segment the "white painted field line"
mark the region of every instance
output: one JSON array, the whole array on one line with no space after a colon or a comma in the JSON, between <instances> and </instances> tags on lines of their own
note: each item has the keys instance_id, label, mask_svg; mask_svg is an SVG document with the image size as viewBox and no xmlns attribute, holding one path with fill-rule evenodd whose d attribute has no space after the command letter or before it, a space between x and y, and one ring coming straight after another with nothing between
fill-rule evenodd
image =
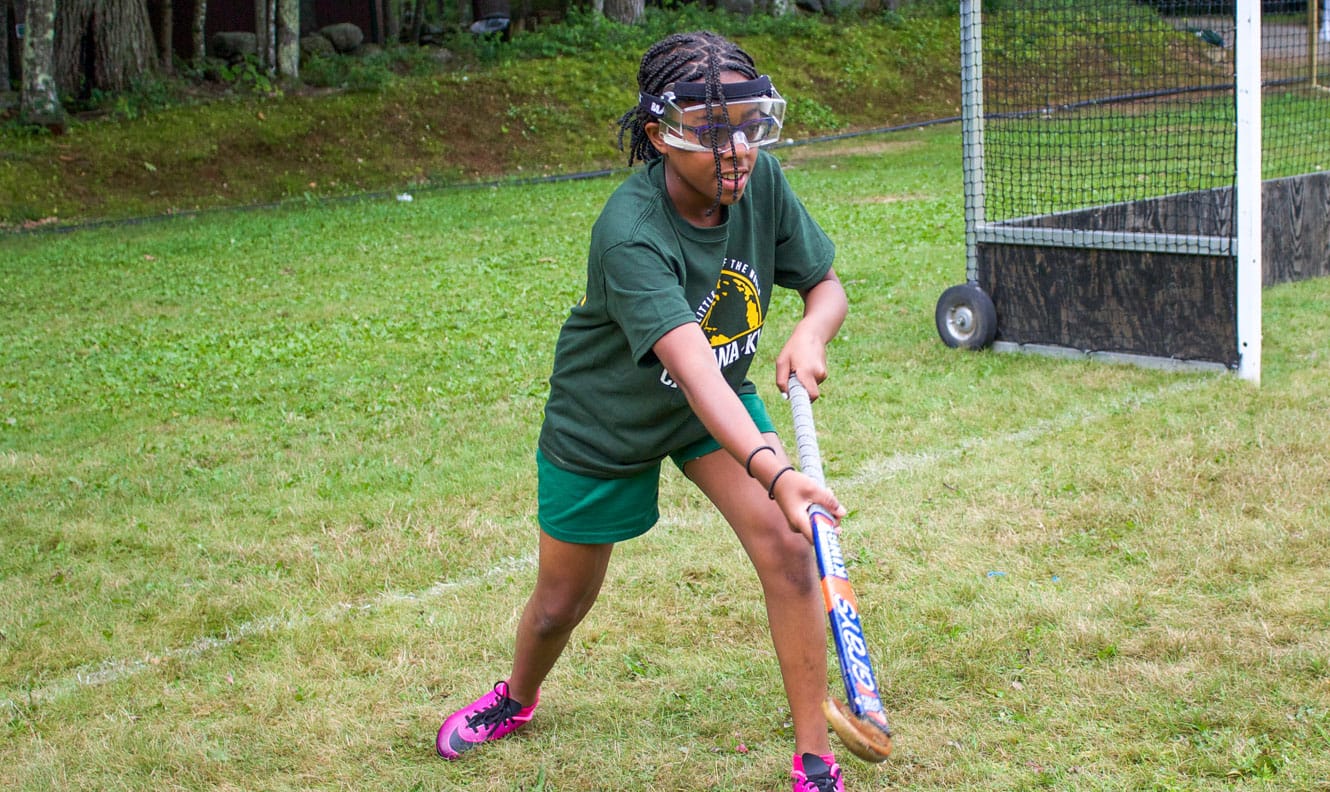
<instances>
[{"instance_id":1,"label":"white painted field line","mask_svg":"<svg viewBox=\"0 0 1330 792\"><path fill-rule=\"evenodd\" d=\"M253 620L229 629L221 637L205 636L185 646L137 659L110 659L75 669L71 675L47 685L24 692L21 701L14 698L0 700L0 708L17 709L22 705L56 700L79 689L113 682L136 675L170 660L191 660L213 650L232 645L247 638L293 630L313 624L331 624L342 620L347 614L375 611L403 603L430 601L448 592L473 587L497 576L534 567L535 554L529 554L519 558L507 557L481 574L452 581L440 581L419 592L385 592L362 604L340 603L311 615L274 616Z\"/></svg>"},{"instance_id":2,"label":"white painted field line","mask_svg":"<svg viewBox=\"0 0 1330 792\"><path fill-rule=\"evenodd\" d=\"M1039 421L1019 430L1000 435L987 435L965 438L945 448L901 454L869 461L854 475L837 485L837 489L876 485L896 474L912 471L986 447L1010 444L1024 444L1089 421L1101 419L1124 408L1142 406L1163 397L1191 390L1205 383L1204 379L1191 379L1180 381L1155 391L1132 395L1107 404L1099 410L1075 409L1055 417Z\"/></svg>"},{"instance_id":3,"label":"white painted field line","mask_svg":"<svg viewBox=\"0 0 1330 792\"><path fill-rule=\"evenodd\" d=\"M213 650L234 644L246 638L296 629L314 623L335 623L350 613L371 611L406 602L430 601L448 592L478 585L498 575L534 567L535 554L507 559L481 574L453 581L441 581L420 592L386 592L364 604L341 603L315 614L264 618L245 623L229 630L222 637L203 637L186 646L138 659L112 659L78 668L68 677L26 692L23 703L29 704L58 699L79 689L117 681L153 668L166 660L190 660ZM1099 419L1126 407L1144 405L1163 397L1205 385L1205 379L1186 379L1152 392L1130 395L1096 411L1077 409L1004 435L967 438L948 448L893 456L870 462L841 485L848 488L879 483L892 475L924 467L987 446L1011 443L1025 443L1090 420ZM18 709L23 704L11 698L0 700L0 708Z\"/></svg>"}]
</instances>

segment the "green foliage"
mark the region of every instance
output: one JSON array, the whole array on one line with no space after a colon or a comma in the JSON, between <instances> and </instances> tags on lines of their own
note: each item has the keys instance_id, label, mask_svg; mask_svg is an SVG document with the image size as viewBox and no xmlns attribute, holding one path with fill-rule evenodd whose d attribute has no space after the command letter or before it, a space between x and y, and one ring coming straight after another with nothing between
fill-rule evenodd
<instances>
[{"instance_id":1,"label":"green foliage","mask_svg":"<svg viewBox=\"0 0 1330 792\"><path fill-rule=\"evenodd\" d=\"M236 89L266 96L281 94L273 80L261 65L255 55L247 55L235 63L220 63L217 67L217 76L219 81Z\"/></svg>"},{"instance_id":2,"label":"green foliage","mask_svg":"<svg viewBox=\"0 0 1330 792\"><path fill-rule=\"evenodd\" d=\"M511 43L460 35L447 48L397 47L364 56L308 59L301 72L310 90L287 87L281 93L253 60L206 70L217 79L189 89L196 75L184 74L181 104L153 110L160 89L126 100L122 112L84 120L61 139L4 133L8 155L0 160L0 226L134 216L402 189L417 185L594 170L624 165L613 123L635 103L634 80L642 50L669 31L703 26L738 37L793 104L784 134L793 139L953 114L957 85L955 21L909 15L850 23L806 15L744 17L708 12L693 3L674 10L652 8L642 26L622 26L584 12L572 12L569 22L515 35ZM208 101L199 101L201 90L213 91Z\"/></svg>"},{"instance_id":3,"label":"green foliage","mask_svg":"<svg viewBox=\"0 0 1330 792\"><path fill-rule=\"evenodd\" d=\"M960 7L960 0L911 0L897 13L923 17L932 17L955 18L959 15ZM991 10L993 4L1000 4L1005 0L985 0L984 6L986 10Z\"/></svg>"},{"instance_id":4,"label":"green foliage","mask_svg":"<svg viewBox=\"0 0 1330 792\"><path fill-rule=\"evenodd\" d=\"M361 56L349 55L316 55L303 60L301 66L301 79L306 85L323 88L337 88L357 92L379 91L403 78L417 77L438 73L439 61L434 58L430 48L407 46L395 46Z\"/></svg>"},{"instance_id":5,"label":"green foliage","mask_svg":"<svg viewBox=\"0 0 1330 792\"><path fill-rule=\"evenodd\" d=\"M381 89L394 80L394 73L382 64L363 59L339 55L317 55L302 61L301 78L306 84L315 87L325 87L345 89L353 91L375 91Z\"/></svg>"},{"instance_id":6,"label":"green foliage","mask_svg":"<svg viewBox=\"0 0 1330 792\"><path fill-rule=\"evenodd\" d=\"M837 116L835 112L815 99L804 95L799 95L789 101L787 114L793 119L797 118L800 124L808 128L830 131L845 129L849 124Z\"/></svg>"},{"instance_id":7,"label":"green foliage","mask_svg":"<svg viewBox=\"0 0 1330 792\"><path fill-rule=\"evenodd\" d=\"M598 52L637 57L654 42L670 34L686 30L709 29L734 38L757 37L789 37L797 39L835 35L838 30L872 22L872 17L833 20L823 16L796 13L780 16L757 13L749 15L734 14L697 3L680 3L647 7L640 23L630 26L617 23L588 9L572 8L562 22L516 36L509 43L502 45L504 53L515 58L545 58ZM899 23L900 15L882 17Z\"/></svg>"},{"instance_id":8,"label":"green foliage","mask_svg":"<svg viewBox=\"0 0 1330 792\"><path fill-rule=\"evenodd\" d=\"M21 141L31 138L51 138L53 134L50 129L43 126L26 124L15 115L6 119L0 126L0 136L7 140Z\"/></svg>"},{"instance_id":9,"label":"green foliage","mask_svg":"<svg viewBox=\"0 0 1330 792\"><path fill-rule=\"evenodd\" d=\"M179 85L157 75L135 77L130 89L120 92L106 92L94 88L86 103L70 101L65 104L73 113L85 109L108 114L113 119L133 120L154 112L177 106L184 102Z\"/></svg>"},{"instance_id":10,"label":"green foliage","mask_svg":"<svg viewBox=\"0 0 1330 792\"><path fill-rule=\"evenodd\" d=\"M639 30L629 26L620 25L591 10L573 7L559 24L548 26L534 33L517 35L508 46L511 52L522 57L545 58L576 55L580 53L591 52L630 50L636 46Z\"/></svg>"},{"instance_id":11,"label":"green foliage","mask_svg":"<svg viewBox=\"0 0 1330 792\"><path fill-rule=\"evenodd\" d=\"M992 8L985 4L985 25L991 32L986 37L986 56L1009 61L1019 70L1019 64L1037 64L1040 71L1091 82L1104 78L1081 62L1057 62L1057 58L1080 57L1097 49L1105 50L1104 57L1091 59L1094 63L1109 64L1130 74L1156 76L1170 72L1169 58L1178 56L1175 49L1182 42L1201 50L1207 45L1190 42L1147 6L1128 0L1109 0L1093 5L1073 0L1046 0L1039 15L1018 14L1022 27L1014 27L1012 16L1001 13L1003 6ZM1046 42L1058 42L1058 46L1048 46ZM1019 11L1019 2L1011 7Z\"/></svg>"}]
</instances>

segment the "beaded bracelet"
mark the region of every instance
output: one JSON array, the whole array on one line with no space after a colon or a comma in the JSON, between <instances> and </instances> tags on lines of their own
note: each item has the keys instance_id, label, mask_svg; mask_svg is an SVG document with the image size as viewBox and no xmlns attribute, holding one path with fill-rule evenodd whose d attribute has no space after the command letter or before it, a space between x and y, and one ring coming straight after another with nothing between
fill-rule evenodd
<instances>
[{"instance_id":1,"label":"beaded bracelet","mask_svg":"<svg viewBox=\"0 0 1330 792\"><path fill-rule=\"evenodd\" d=\"M779 479L782 475L795 469L793 466L785 466L774 476L768 488L768 495L771 500L775 500L774 490Z\"/></svg>"},{"instance_id":2,"label":"beaded bracelet","mask_svg":"<svg viewBox=\"0 0 1330 792\"><path fill-rule=\"evenodd\" d=\"M774 448L768 445L762 445L757 447L749 454L745 463L745 469L747 474L750 478L754 477L751 469L751 465L754 458L758 453L764 450L772 452L774 454L776 453Z\"/></svg>"}]
</instances>

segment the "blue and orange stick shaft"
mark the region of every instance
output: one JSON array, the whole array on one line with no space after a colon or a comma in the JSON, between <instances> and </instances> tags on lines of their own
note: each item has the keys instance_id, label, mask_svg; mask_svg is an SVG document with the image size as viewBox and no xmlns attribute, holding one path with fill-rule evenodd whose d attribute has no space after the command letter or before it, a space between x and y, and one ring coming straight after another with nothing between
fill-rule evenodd
<instances>
[{"instance_id":1,"label":"blue and orange stick shaft","mask_svg":"<svg viewBox=\"0 0 1330 792\"><path fill-rule=\"evenodd\" d=\"M850 750L865 761L883 762L892 750L891 732L868 651L856 597L848 576L835 519L820 506L809 509L813 543L828 617L846 694L846 705L832 699L824 700L824 710L832 727ZM788 387L801 470L820 485L825 484L809 396L795 375L791 374Z\"/></svg>"}]
</instances>

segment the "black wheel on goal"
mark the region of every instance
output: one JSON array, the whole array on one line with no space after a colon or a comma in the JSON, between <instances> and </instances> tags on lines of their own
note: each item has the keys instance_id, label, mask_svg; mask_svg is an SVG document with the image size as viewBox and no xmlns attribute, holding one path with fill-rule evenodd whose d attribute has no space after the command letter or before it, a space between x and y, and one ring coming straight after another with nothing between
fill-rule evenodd
<instances>
[{"instance_id":1,"label":"black wheel on goal","mask_svg":"<svg viewBox=\"0 0 1330 792\"><path fill-rule=\"evenodd\" d=\"M962 284L951 287L944 291L938 301L935 313L936 327L943 342L952 348L979 349L987 347L995 339L997 328L997 316L992 300L980 287L970 284Z\"/></svg>"}]
</instances>

